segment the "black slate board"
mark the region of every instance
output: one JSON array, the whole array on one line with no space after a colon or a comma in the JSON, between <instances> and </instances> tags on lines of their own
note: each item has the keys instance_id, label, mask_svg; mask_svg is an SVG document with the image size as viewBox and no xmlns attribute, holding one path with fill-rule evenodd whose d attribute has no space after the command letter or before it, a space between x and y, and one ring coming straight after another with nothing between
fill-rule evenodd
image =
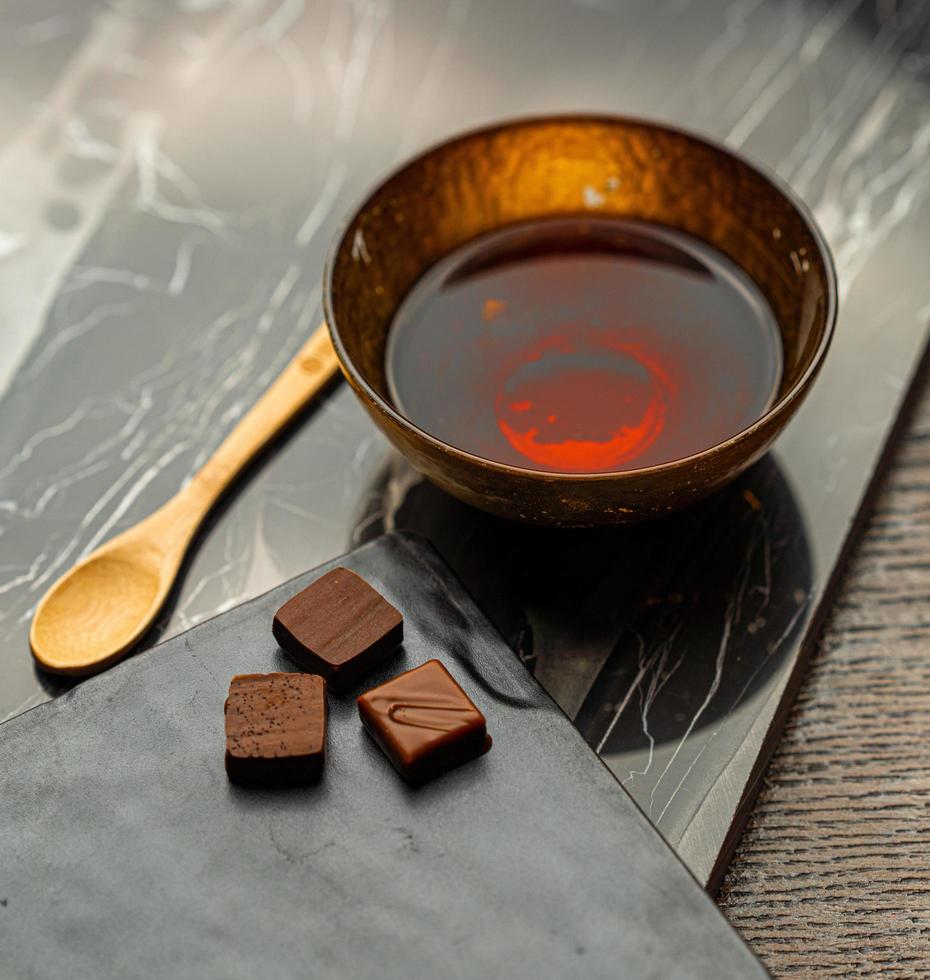
<instances>
[{"instance_id":1,"label":"black slate board","mask_svg":"<svg viewBox=\"0 0 930 980\"><path fill-rule=\"evenodd\" d=\"M766 972L600 761L492 629L430 546L414 536L390 535L218 617L82 685L61 698L0 726L0 972L10 977L336 977L388 979L394 977L754 977ZM406 643L370 683L438 655L487 716L494 743L491 753L414 791L403 784L359 725L353 697L331 701L329 757L322 785L297 791L246 791L228 784L223 768L223 702L233 673L290 668L271 636L271 616L280 603L337 563L361 573L406 614Z\"/></svg>"}]
</instances>

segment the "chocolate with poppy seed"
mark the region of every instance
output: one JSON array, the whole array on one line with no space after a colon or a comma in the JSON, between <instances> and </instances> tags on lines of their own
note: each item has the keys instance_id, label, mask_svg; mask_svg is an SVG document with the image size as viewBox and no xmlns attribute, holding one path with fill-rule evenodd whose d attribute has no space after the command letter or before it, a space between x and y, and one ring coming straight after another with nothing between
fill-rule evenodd
<instances>
[{"instance_id":1,"label":"chocolate with poppy seed","mask_svg":"<svg viewBox=\"0 0 930 980\"><path fill-rule=\"evenodd\" d=\"M321 776L325 755L327 713L325 681L321 677L302 673L238 674L232 679L224 708L226 741L225 765L229 778L238 783L269 785L293 785L317 781Z\"/></svg>"},{"instance_id":2,"label":"chocolate with poppy seed","mask_svg":"<svg viewBox=\"0 0 930 980\"><path fill-rule=\"evenodd\" d=\"M299 665L312 672L322 675L337 693L348 689L364 674L376 666L403 641L403 618L400 612L363 579L347 569L338 567L317 580L278 609L273 622L273 635L284 651Z\"/></svg>"}]
</instances>

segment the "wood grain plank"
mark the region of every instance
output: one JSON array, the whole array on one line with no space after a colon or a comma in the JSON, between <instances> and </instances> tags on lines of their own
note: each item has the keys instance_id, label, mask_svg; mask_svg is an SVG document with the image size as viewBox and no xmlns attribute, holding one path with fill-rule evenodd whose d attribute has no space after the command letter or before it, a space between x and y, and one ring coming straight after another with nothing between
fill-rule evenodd
<instances>
[{"instance_id":1,"label":"wood grain plank","mask_svg":"<svg viewBox=\"0 0 930 980\"><path fill-rule=\"evenodd\" d=\"M776 977L930 976L930 387L925 376L917 405L897 446L871 516L855 550L808 678L803 686L719 896L719 904Z\"/></svg>"}]
</instances>

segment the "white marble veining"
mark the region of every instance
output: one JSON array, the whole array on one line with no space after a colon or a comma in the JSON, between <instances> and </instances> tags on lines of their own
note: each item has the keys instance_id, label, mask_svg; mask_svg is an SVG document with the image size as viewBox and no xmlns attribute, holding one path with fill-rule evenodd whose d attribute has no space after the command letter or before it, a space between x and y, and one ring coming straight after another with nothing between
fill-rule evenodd
<instances>
[{"instance_id":1,"label":"white marble veining","mask_svg":"<svg viewBox=\"0 0 930 980\"><path fill-rule=\"evenodd\" d=\"M158 505L192 475L322 317L320 274L328 242L348 208L377 177L411 152L465 126L512 114L580 109L654 116L715 135L776 172L811 205L835 253L842 293L839 333L821 382L777 447L779 475L746 485L793 501L778 521L747 503L745 548L701 633L698 671L687 601L660 631L654 617L624 608L624 596L600 595L564 649L563 620L530 602L513 640L543 682L572 714L592 712L597 690L606 693L586 733L668 838L685 850L698 835L704 857L688 857L702 875L713 850L700 819L706 799L733 808L764 733L754 721L780 698L779 658L816 606L923 344L930 301L925 255L930 236L930 10L923 2L837 2L550 0L489 4L466 0L177 0L18 0L0 8L0 718L19 712L60 689L34 672L25 643L29 619L45 588L75 560ZM391 527L417 488L343 386L328 397L222 508L202 538L173 605L152 637L178 632L348 548L376 527ZM788 591L773 614L767 584L791 534L805 535L806 580L779 579ZM767 652L747 671L739 658L762 636ZM681 720L669 706L685 687L689 693ZM732 732L742 732L742 758L737 766Z\"/></svg>"}]
</instances>

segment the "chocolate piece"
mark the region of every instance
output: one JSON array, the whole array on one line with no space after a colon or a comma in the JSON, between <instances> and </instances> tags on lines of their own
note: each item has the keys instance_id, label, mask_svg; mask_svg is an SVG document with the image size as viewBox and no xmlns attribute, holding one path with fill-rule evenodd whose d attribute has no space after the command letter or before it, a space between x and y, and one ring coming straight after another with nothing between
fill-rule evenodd
<instances>
[{"instance_id":1,"label":"chocolate piece","mask_svg":"<svg viewBox=\"0 0 930 980\"><path fill-rule=\"evenodd\" d=\"M320 778L324 761L327 713L325 680L319 676L300 673L238 674L231 681L225 708L226 755L225 762L228 777L237 782L268 785L291 785L316 781Z\"/></svg>"},{"instance_id":2,"label":"chocolate piece","mask_svg":"<svg viewBox=\"0 0 930 980\"><path fill-rule=\"evenodd\" d=\"M297 664L323 676L338 692L347 689L366 672L375 666L400 644L403 638L403 618L399 611L386 600L362 578L347 569L338 566L282 605L274 617L273 634L278 643Z\"/></svg>"},{"instance_id":3,"label":"chocolate piece","mask_svg":"<svg viewBox=\"0 0 930 980\"><path fill-rule=\"evenodd\" d=\"M411 782L418 783L479 756L491 748L491 739L486 730L485 718L439 660L431 660L418 667L399 675L360 696L357 702L362 723L404 778Z\"/></svg>"}]
</instances>

